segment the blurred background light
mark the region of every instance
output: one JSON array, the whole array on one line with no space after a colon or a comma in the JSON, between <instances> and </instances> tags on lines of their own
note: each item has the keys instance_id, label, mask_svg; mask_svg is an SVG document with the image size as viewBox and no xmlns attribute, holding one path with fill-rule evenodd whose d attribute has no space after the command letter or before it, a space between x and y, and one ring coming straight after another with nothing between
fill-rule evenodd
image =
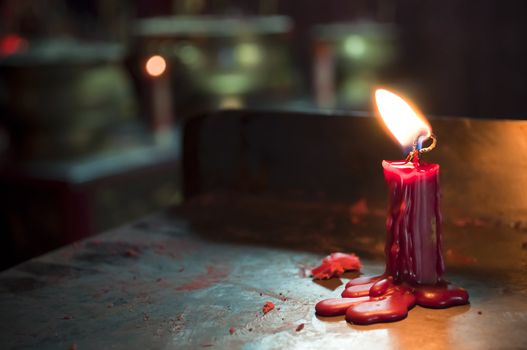
<instances>
[{"instance_id":1,"label":"blurred background light","mask_svg":"<svg viewBox=\"0 0 527 350\"><path fill-rule=\"evenodd\" d=\"M0 38L0 56L5 56L14 54L22 51L26 49L28 45L27 40L18 35L14 34L9 34Z\"/></svg>"},{"instance_id":2,"label":"blurred background light","mask_svg":"<svg viewBox=\"0 0 527 350\"><path fill-rule=\"evenodd\" d=\"M162 75L165 72L167 65L165 60L162 56L158 55L154 55L149 58L146 62L145 67L148 74L153 77L157 77Z\"/></svg>"},{"instance_id":3,"label":"blurred background light","mask_svg":"<svg viewBox=\"0 0 527 350\"><path fill-rule=\"evenodd\" d=\"M184 64L190 68L197 68L201 66L206 62L199 48L194 45L190 43L183 43L178 45L176 49L176 54Z\"/></svg>"},{"instance_id":4,"label":"blurred background light","mask_svg":"<svg viewBox=\"0 0 527 350\"><path fill-rule=\"evenodd\" d=\"M236 47L235 51L236 57L238 61L241 65L249 67L253 67L258 65L261 61L262 57L261 48L255 43L241 43Z\"/></svg>"},{"instance_id":5,"label":"blurred background light","mask_svg":"<svg viewBox=\"0 0 527 350\"><path fill-rule=\"evenodd\" d=\"M345 39L344 44L344 49L347 55L353 58L359 59L359 58L363 57L366 51L366 42L362 36L358 35L351 35Z\"/></svg>"}]
</instances>

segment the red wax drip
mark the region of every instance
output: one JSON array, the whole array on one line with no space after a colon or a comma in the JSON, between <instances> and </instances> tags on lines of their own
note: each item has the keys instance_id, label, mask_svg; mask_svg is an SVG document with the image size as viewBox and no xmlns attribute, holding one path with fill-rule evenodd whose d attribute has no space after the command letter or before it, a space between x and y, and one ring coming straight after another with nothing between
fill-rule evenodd
<instances>
[{"instance_id":1,"label":"red wax drip","mask_svg":"<svg viewBox=\"0 0 527 350\"><path fill-rule=\"evenodd\" d=\"M386 270L383 275L372 277L362 277L351 280L346 286L341 298L323 300L316 305L317 314L324 316L346 315L346 321L357 324L367 324L400 320L406 317L409 309L416 305L431 308L444 308L468 303L469 296L466 290L451 284L443 279L444 267L442 248L441 215L439 209L439 183L438 179L439 165L422 163L416 156L412 162L383 162L385 178L390 188L390 207L386 223L387 237L385 249L386 261Z\"/></svg>"}]
</instances>

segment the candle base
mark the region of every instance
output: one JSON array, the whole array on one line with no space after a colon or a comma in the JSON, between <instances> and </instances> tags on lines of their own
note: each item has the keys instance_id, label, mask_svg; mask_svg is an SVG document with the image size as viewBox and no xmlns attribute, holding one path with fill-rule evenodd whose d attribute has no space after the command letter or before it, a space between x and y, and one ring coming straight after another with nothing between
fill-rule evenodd
<instances>
[{"instance_id":1,"label":"candle base","mask_svg":"<svg viewBox=\"0 0 527 350\"><path fill-rule=\"evenodd\" d=\"M387 237L385 249L386 259L385 273L381 276L356 278L347 283L341 298L323 300L316 305L316 313L323 316L346 315L346 321L356 324L366 324L397 321L405 318L412 307L418 305L427 308L445 308L469 303L469 296L466 290L451 284L442 278L445 269L442 253L442 233L441 214L439 208L439 165L420 162L417 153L409 160L392 162L383 160L384 175L390 190L390 204L386 223Z\"/></svg>"},{"instance_id":2,"label":"candle base","mask_svg":"<svg viewBox=\"0 0 527 350\"><path fill-rule=\"evenodd\" d=\"M361 277L354 279L347 283L341 298L326 299L317 303L315 308L318 315L323 316L330 316L345 315L347 321L354 324L365 325L375 323L396 321L406 318L409 310L416 305L428 308L445 308L469 303L469 295L465 289L453 285L445 281L439 282L434 285L413 285L406 283L394 283L392 276L384 275L369 277Z\"/></svg>"}]
</instances>

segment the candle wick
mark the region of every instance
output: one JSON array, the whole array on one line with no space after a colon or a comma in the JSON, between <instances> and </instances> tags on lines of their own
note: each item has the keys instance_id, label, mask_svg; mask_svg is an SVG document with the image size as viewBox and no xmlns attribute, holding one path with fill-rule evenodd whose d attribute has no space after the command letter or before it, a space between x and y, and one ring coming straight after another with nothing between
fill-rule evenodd
<instances>
[{"instance_id":1,"label":"candle wick","mask_svg":"<svg viewBox=\"0 0 527 350\"><path fill-rule=\"evenodd\" d=\"M418 136L415 140L413 144L412 150L411 150L406 159L407 162L412 161L414 161L414 163L419 162L419 154L421 154L429 152L435 148L437 144L437 140L436 135L432 134L427 138L423 138L422 136ZM431 140L431 144L428 146L423 148L422 146L425 141L428 141L426 140Z\"/></svg>"},{"instance_id":2,"label":"candle wick","mask_svg":"<svg viewBox=\"0 0 527 350\"><path fill-rule=\"evenodd\" d=\"M431 144L427 147L423 147L425 148L420 147L419 152L420 154L429 152L433 150L436 147L437 143L437 139L435 135L433 134L431 134L428 138L421 141L421 145L422 147L422 142L423 143L428 140L431 140Z\"/></svg>"}]
</instances>

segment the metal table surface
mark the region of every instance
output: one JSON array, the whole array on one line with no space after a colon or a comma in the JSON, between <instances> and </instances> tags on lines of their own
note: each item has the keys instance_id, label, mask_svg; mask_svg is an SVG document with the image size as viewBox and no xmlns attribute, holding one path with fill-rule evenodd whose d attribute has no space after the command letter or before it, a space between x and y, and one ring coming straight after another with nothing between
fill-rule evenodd
<instances>
[{"instance_id":1,"label":"metal table surface","mask_svg":"<svg viewBox=\"0 0 527 350\"><path fill-rule=\"evenodd\" d=\"M447 218L445 224L445 242L449 279L469 290L472 304L443 310L434 310L415 307L404 321L366 326L349 325L340 317L330 318L316 317L313 306L320 299L339 295L345 282L355 274L322 282L306 277L306 267L316 265L325 254L336 250L357 252L363 260L365 275L383 271L384 217L382 208L354 211L353 205L324 201L283 200L268 196L215 194L200 196L182 206L36 258L0 274L1 345L3 349L180 349L214 348L227 349L510 349L527 348L527 318L526 233L523 226L491 221L461 221ZM264 315L261 308L266 301L272 301L277 308ZM305 327L297 332L297 327L303 323Z\"/></svg>"}]
</instances>

